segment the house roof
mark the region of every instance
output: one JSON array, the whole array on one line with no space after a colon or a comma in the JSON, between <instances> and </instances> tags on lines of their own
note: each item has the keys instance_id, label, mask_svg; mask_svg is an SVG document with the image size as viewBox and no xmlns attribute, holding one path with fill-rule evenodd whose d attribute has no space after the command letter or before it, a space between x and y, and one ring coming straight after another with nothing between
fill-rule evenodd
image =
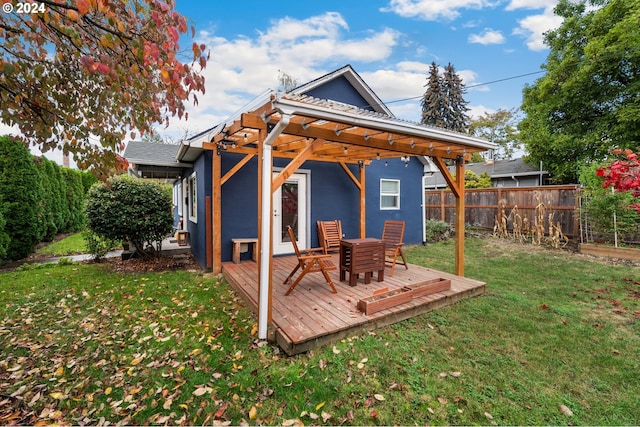
<instances>
[{"instance_id":1,"label":"house roof","mask_svg":"<svg viewBox=\"0 0 640 427\"><path fill-rule=\"evenodd\" d=\"M303 150L312 150L313 154L307 159L312 160L353 163L386 157L399 157L404 155L454 159L461 156L494 148L494 143L468 135L395 118L391 112L349 64L339 69L300 86L287 93L271 90L266 91L220 124L182 142L176 154L178 160L191 163L200 155L203 149L221 149L255 154L260 130L274 125L286 117L291 122L274 143L274 156L293 158ZM306 94L335 80L345 78L352 87L368 104L364 106L313 97Z\"/></svg>"},{"instance_id":2,"label":"house roof","mask_svg":"<svg viewBox=\"0 0 640 427\"><path fill-rule=\"evenodd\" d=\"M493 179L509 178L509 179L518 177L548 175L548 171L533 166L525 162L523 158L496 160L493 162L470 163L465 166L465 169L473 172L478 175L486 173ZM429 180L427 184L430 187L446 187L447 184L441 172L436 172ZM454 172L454 167L449 167L450 171Z\"/></svg>"},{"instance_id":3,"label":"house roof","mask_svg":"<svg viewBox=\"0 0 640 427\"><path fill-rule=\"evenodd\" d=\"M147 178L174 178L180 176L183 167L191 167L191 163L179 162L177 159L177 154L179 149L178 145L155 143L139 141L130 141L127 145L123 154L129 163L131 169L135 172L137 176Z\"/></svg>"},{"instance_id":4,"label":"house roof","mask_svg":"<svg viewBox=\"0 0 640 427\"><path fill-rule=\"evenodd\" d=\"M386 157L415 156L425 156L454 159L460 156L495 148L495 144L469 135L431 127L421 124L400 119L381 113L360 108L349 104L292 93L273 92L269 100L254 110L241 114L240 118L215 129L213 133L208 135L218 148L238 152L247 152L251 149L255 150L255 144L259 137L259 129L273 125L286 118L288 125L273 144L274 156L295 158L302 150L312 150L309 160L353 163Z\"/></svg>"}]
</instances>

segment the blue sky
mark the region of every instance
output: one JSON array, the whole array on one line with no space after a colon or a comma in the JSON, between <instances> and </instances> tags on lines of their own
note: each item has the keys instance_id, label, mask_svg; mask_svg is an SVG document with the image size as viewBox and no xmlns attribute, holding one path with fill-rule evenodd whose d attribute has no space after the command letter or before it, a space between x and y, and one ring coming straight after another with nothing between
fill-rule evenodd
<instances>
[{"instance_id":1,"label":"blue sky","mask_svg":"<svg viewBox=\"0 0 640 427\"><path fill-rule=\"evenodd\" d=\"M485 85L480 84L540 71L548 52L542 41L544 32L557 27L561 22L552 12L558 0L236 0L176 0L178 10L189 19L196 29L195 41L206 44L211 53L207 68L203 72L206 78L206 94L198 94L199 106L188 105L188 121L171 118L169 128L159 125L156 129L162 136L176 141L187 135L193 135L217 125L265 90L277 88L279 72L285 72L302 84L348 64L356 70L397 117L419 122L421 112L419 101L424 92L429 65L434 61L442 67L451 62L469 89L466 95L472 117L501 109L511 109L520 107L523 87L534 82L542 73ZM181 39L181 47L188 52L193 41L190 36ZM48 158L61 162L61 153L47 152ZM16 132L0 123L0 134Z\"/></svg>"},{"instance_id":2,"label":"blue sky","mask_svg":"<svg viewBox=\"0 0 640 427\"><path fill-rule=\"evenodd\" d=\"M196 41L205 43L212 55L205 71L207 93L199 97L199 107L189 107L189 120L184 122L173 119L169 130L157 129L166 135L193 134L213 126L223 120L266 89L277 89L279 70L304 83L349 63L398 117L419 122L420 114L419 97L423 94L429 65L434 61L442 67L451 62L468 87L466 98L473 116L502 109L518 108L521 103L523 87L541 77L541 73L485 85L480 84L540 71L548 52L542 41L543 33L558 26L561 21L552 12L558 0L343 0L339 1L279 0L270 2L254 0L196 2L187 0L177 0L177 9L196 26ZM193 41L185 38L184 44L187 48Z\"/></svg>"}]
</instances>

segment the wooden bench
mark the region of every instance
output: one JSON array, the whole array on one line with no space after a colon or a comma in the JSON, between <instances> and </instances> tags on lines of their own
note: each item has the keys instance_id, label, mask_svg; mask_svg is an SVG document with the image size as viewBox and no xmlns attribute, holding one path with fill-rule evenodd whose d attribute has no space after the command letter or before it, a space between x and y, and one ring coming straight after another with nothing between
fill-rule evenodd
<instances>
[{"instance_id":1,"label":"wooden bench","mask_svg":"<svg viewBox=\"0 0 640 427\"><path fill-rule=\"evenodd\" d=\"M257 256L257 246L258 238L232 238L233 248L233 253L232 258L233 262L237 264L240 263L240 256L241 252L247 252L248 248L249 243L253 246L252 251L252 260L256 262ZM243 251L242 249L246 249Z\"/></svg>"},{"instance_id":2,"label":"wooden bench","mask_svg":"<svg viewBox=\"0 0 640 427\"><path fill-rule=\"evenodd\" d=\"M188 244L188 231L184 230L177 230L175 234L177 239L178 245L181 246L187 246Z\"/></svg>"}]
</instances>

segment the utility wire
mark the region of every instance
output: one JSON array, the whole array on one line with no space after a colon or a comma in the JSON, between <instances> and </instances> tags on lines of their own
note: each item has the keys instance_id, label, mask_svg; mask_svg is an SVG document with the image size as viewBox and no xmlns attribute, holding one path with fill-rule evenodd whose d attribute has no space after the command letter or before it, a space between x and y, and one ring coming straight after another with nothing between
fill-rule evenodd
<instances>
[{"instance_id":1,"label":"utility wire","mask_svg":"<svg viewBox=\"0 0 640 427\"><path fill-rule=\"evenodd\" d=\"M544 73L547 71L545 70L541 70L535 72L527 73L500 79L482 83L480 83L468 86L465 86L465 89L473 88L492 84L501 82L515 79L529 76ZM408 101L421 98L425 95L420 95L418 96L412 97L396 100L385 102L385 104L389 104Z\"/></svg>"}]
</instances>

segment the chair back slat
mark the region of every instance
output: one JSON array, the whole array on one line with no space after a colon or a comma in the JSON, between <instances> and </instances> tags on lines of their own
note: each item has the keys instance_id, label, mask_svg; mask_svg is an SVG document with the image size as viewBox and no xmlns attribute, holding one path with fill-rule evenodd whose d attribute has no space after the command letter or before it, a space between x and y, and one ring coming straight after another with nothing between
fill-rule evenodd
<instances>
[{"instance_id":1,"label":"chair back slat","mask_svg":"<svg viewBox=\"0 0 640 427\"><path fill-rule=\"evenodd\" d=\"M405 222L396 220L385 220L384 225L382 236L382 240L387 243L396 244L402 243L403 239L404 232L405 226Z\"/></svg>"},{"instance_id":2,"label":"chair back slat","mask_svg":"<svg viewBox=\"0 0 640 427\"><path fill-rule=\"evenodd\" d=\"M333 220L329 221L317 221L320 245L324 248L325 252L333 248L338 249L340 246L340 242L342 238L342 229L340 220Z\"/></svg>"},{"instance_id":3,"label":"chair back slat","mask_svg":"<svg viewBox=\"0 0 640 427\"><path fill-rule=\"evenodd\" d=\"M298 247L296 237L292 228L289 224L287 228L288 233L294 249L297 257L300 258L301 254Z\"/></svg>"}]
</instances>

